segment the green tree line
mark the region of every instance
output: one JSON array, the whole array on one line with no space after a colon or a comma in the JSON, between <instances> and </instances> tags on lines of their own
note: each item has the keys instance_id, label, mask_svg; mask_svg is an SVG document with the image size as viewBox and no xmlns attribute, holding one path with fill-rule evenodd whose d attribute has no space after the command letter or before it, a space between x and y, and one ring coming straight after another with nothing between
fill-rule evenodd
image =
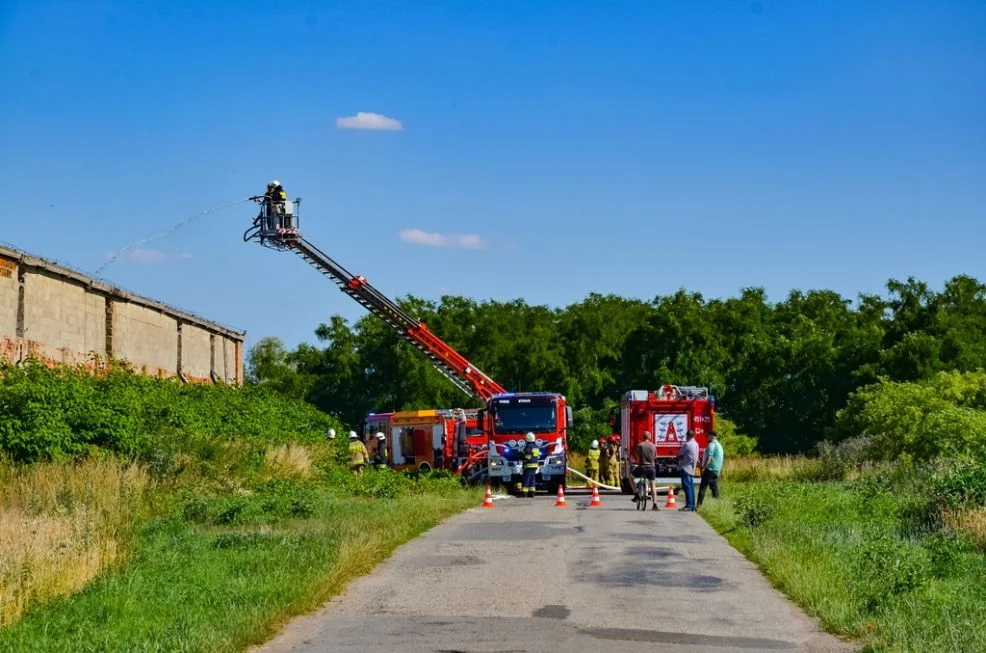
<instances>
[{"instance_id":1,"label":"green tree line","mask_svg":"<svg viewBox=\"0 0 986 653\"><path fill-rule=\"evenodd\" d=\"M986 368L986 286L968 275L951 278L940 292L915 279L890 280L883 295L862 294L854 300L829 290L791 291L783 301L770 303L763 288L747 288L734 298L712 299L684 290L648 301L591 293L584 301L556 309L514 301L480 301L448 295L436 303L407 295L399 303L482 370L512 391L548 390L562 392L577 409L578 440L608 431L604 415L627 389L652 389L666 383L708 386L717 399L717 412L733 421L741 432L757 436L763 453L807 452L825 438L846 436L836 425L836 417L854 391L877 382L909 382L929 379L941 371L973 371ZM352 324L335 315L315 330L317 342L288 350L276 336L262 339L247 354L250 381L308 401L352 426L360 423L367 413L414 408L476 405L439 375L422 356L375 317L368 314Z\"/></svg>"}]
</instances>

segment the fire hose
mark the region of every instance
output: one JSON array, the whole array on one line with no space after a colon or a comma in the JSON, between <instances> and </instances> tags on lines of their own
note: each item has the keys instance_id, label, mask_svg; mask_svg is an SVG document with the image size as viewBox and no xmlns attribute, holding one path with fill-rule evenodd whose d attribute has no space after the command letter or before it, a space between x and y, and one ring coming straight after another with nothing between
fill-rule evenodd
<instances>
[{"instance_id":1,"label":"fire hose","mask_svg":"<svg viewBox=\"0 0 986 653\"><path fill-rule=\"evenodd\" d=\"M622 491L620 487L615 487L603 484L597 481L593 480L581 473L569 467L568 466L567 471L575 475L584 479L590 483L596 485L601 488L612 490Z\"/></svg>"}]
</instances>

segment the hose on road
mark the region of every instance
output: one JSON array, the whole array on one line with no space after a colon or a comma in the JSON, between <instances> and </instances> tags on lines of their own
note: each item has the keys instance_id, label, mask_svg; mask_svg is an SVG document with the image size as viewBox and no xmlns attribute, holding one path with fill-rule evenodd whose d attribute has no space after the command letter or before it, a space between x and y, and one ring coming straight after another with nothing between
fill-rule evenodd
<instances>
[{"instance_id":1,"label":"hose on road","mask_svg":"<svg viewBox=\"0 0 986 653\"><path fill-rule=\"evenodd\" d=\"M598 487L611 490L622 491L621 487L615 487L603 484L597 481L594 481L588 477L581 473L569 467L568 466L568 471L573 474L587 481L592 484L598 485Z\"/></svg>"}]
</instances>

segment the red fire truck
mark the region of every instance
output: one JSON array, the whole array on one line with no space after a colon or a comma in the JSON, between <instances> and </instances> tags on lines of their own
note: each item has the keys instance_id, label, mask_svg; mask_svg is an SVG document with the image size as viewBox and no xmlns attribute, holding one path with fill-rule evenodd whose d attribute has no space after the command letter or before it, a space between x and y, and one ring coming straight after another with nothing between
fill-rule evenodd
<instances>
[{"instance_id":1,"label":"red fire truck","mask_svg":"<svg viewBox=\"0 0 986 653\"><path fill-rule=\"evenodd\" d=\"M715 399L705 387L668 385L656 391L632 390L625 393L621 398L620 406L614 408L610 416L611 425L620 437L621 479L620 485L624 493L633 493L634 482L632 470L636 462L636 446L642 441L644 432L648 430L657 449L657 475L659 485L680 485L680 473L676 457L689 429L693 431L700 450L700 460L708 442L707 432L714 429L714 409Z\"/></svg>"},{"instance_id":2,"label":"red fire truck","mask_svg":"<svg viewBox=\"0 0 986 653\"><path fill-rule=\"evenodd\" d=\"M386 437L388 461L392 469L399 471L429 471L436 468L457 472L468 460L470 455L481 449L487 443L478 424L478 411L474 409L429 409L400 411L389 413L371 413L366 417L364 439L369 443L375 441L374 434L383 433Z\"/></svg>"},{"instance_id":3,"label":"red fire truck","mask_svg":"<svg viewBox=\"0 0 986 653\"><path fill-rule=\"evenodd\" d=\"M488 480L519 488L525 434L533 432L541 453L537 478L539 485L553 494L565 480L567 469L567 433L573 423L573 413L564 395L552 392L509 392L428 329L426 325L371 285L363 276L354 275L303 237L299 229L300 198L289 202L273 200L262 195L250 198L262 207L243 237L245 242L253 241L274 250L292 251L336 284L338 288L380 319L425 356L439 372L454 385L483 404L478 410L477 420L485 445L468 453L458 472L469 482Z\"/></svg>"}]
</instances>

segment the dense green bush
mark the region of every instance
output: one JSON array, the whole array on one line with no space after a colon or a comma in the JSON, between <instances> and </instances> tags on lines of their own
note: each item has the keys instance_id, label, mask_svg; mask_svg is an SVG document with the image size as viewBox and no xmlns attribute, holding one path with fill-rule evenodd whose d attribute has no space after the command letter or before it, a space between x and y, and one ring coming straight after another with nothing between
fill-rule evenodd
<instances>
[{"instance_id":1,"label":"dense green bush","mask_svg":"<svg viewBox=\"0 0 986 653\"><path fill-rule=\"evenodd\" d=\"M341 429L336 420L302 401L292 399L260 387L188 384L138 375L113 367L105 375L93 375L83 370L66 367L51 369L31 361L21 365L0 364L0 452L15 460L25 462L75 457L97 448L132 456L150 457L165 439L180 436L186 439L207 438L236 438L274 444L289 442L312 442L321 439L329 425Z\"/></svg>"},{"instance_id":2,"label":"dense green bush","mask_svg":"<svg viewBox=\"0 0 986 653\"><path fill-rule=\"evenodd\" d=\"M840 438L862 436L872 440L868 455L881 460L928 461L940 456L953 458L968 456L981 459L986 453L986 373L980 372L941 372L926 381L899 383L884 380L863 388L852 394L845 408L838 412L836 431Z\"/></svg>"},{"instance_id":3,"label":"dense green bush","mask_svg":"<svg viewBox=\"0 0 986 653\"><path fill-rule=\"evenodd\" d=\"M715 415L715 429L719 440L723 448L725 457L748 456L755 454L758 442L756 438L738 432L735 422L722 415Z\"/></svg>"}]
</instances>

